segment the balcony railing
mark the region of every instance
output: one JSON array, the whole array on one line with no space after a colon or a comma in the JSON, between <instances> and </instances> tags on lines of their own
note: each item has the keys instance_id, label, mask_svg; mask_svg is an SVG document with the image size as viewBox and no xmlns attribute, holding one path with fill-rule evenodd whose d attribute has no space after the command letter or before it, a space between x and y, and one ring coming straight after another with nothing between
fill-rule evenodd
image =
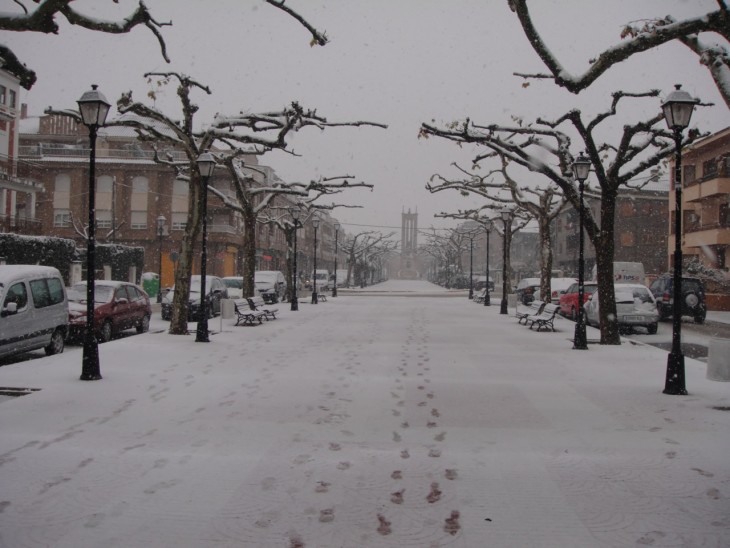
<instances>
[{"instance_id":1,"label":"balcony railing","mask_svg":"<svg viewBox=\"0 0 730 548\"><path fill-rule=\"evenodd\" d=\"M42 235L42 229L41 222L35 219L31 219L15 216L0 215L0 232L21 234L24 235Z\"/></svg>"},{"instance_id":2,"label":"balcony railing","mask_svg":"<svg viewBox=\"0 0 730 548\"><path fill-rule=\"evenodd\" d=\"M88 158L90 153L90 149L85 147L73 146L57 146L42 144L28 146L19 146L19 156L26 158L55 158L59 157L72 158ZM148 150L122 149L97 149L96 153L97 159L111 158L118 159L126 159L145 160L152 161L154 157L154 151ZM165 158L171 153L173 161L185 161L186 155L182 152L176 151L165 152L160 154Z\"/></svg>"}]
</instances>

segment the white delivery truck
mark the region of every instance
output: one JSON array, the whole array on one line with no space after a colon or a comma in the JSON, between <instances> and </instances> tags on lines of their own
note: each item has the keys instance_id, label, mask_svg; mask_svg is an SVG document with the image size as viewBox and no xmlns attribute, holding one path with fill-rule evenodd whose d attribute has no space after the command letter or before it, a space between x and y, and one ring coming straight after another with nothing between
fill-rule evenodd
<instances>
[{"instance_id":1,"label":"white delivery truck","mask_svg":"<svg viewBox=\"0 0 730 548\"><path fill-rule=\"evenodd\" d=\"M643 263L637 262L613 262L614 276L614 283L619 284L624 283L645 284L645 273ZM592 272L592 277L593 281L597 281L597 266L594 265Z\"/></svg>"}]
</instances>

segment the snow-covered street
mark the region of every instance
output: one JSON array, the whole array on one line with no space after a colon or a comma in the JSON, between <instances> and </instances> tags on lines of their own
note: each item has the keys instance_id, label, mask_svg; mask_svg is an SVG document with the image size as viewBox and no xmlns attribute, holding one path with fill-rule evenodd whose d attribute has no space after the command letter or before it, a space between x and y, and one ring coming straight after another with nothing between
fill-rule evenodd
<instances>
[{"instance_id":1,"label":"snow-covered street","mask_svg":"<svg viewBox=\"0 0 730 548\"><path fill-rule=\"evenodd\" d=\"M195 336L170 336L157 314L152 327L161 330L100 345L102 381L80 382L81 348L71 346L61 355L0 367L0 386L40 388L37 392L0 403L0 547L350 548L693 546L730 546L730 384L706 380L704 363L687 358L687 397L662 395L667 356L665 351L628 341L619 347L590 346L588 351L572 351L573 323L558 318L555 333L532 331L499 312L499 302L485 308L425 282L387 282L356 294L345 292L316 306L303 299L298 312L290 312L288 303L278 303L278 319L253 327L235 327L232 320L211 319L211 343L194 343Z\"/></svg>"}]
</instances>

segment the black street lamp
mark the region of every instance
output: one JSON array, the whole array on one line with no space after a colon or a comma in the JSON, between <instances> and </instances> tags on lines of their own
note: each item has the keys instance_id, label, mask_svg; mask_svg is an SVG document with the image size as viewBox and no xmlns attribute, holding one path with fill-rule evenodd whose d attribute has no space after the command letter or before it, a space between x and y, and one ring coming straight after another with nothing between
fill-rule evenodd
<instances>
[{"instance_id":1,"label":"black street lamp","mask_svg":"<svg viewBox=\"0 0 730 548\"><path fill-rule=\"evenodd\" d=\"M291 311L298 311L298 305L297 284L298 280L297 253L297 231L299 227L299 219L301 211L299 207L290 207L289 210L291 216L294 221L293 232L294 230L294 235L292 279L291 302Z\"/></svg>"},{"instance_id":2,"label":"black street lamp","mask_svg":"<svg viewBox=\"0 0 730 548\"><path fill-rule=\"evenodd\" d=\"M485 291L484 306L490 306L491 304L490 298L489 273L489 261L490 239L491 232L493 225L491 220L487 219L484 224L486 235L486 286Z\"/></svg>"},{"instance_id":3,"label":"black street lamp","mask_svg":"<svg viewBox=\"0 0 730 548\"><path fill-rule=\"evenodd\" d=\"M470 242L470 273L469 290L468 299L473 300L474 293L473 290L473 242L475 234L473 231L468 233L468 237Z\"/></svg>"},{"instance_id":4,"label":"black street lamp","mask_svg":"<svg viewBox=\"0 0 730 548\"><path fill-rule=\"evenodd\" d=\"M508 311L507 295L508 291L507 266L507 251L508 233L510 229L512 217L512 211L508 208L503 208L500 213L504 225L503 232L503 280L502 297L500 310L500 314L506 315Z\"/></svg>"},{"instance_id":5,"label":"black street lamp","mask_svg":"<svg viewBox=\"0 0 730 548\"><path fill-rule=\"evenodd\" d=\"M332 292L332 297L337 297L337 270L338 262L337 264L338 252L338 234L340 227L340 223L335 221L334 225L335 233L335 246L334 275L334 286Z\"/></svg>"},{"instance_id":6,"label":"black street lamp","mask_svg":"<svg viewBox=\"0 0 730 548\"><path fill-rule=\"evenodd\" d=\"M159 261L158 276L159 284L157 298L157 303L162 303L162 240L164 235L164 231L166 219L161 213L157 218L158 251L159 257Z\"/></svg>"},{"instance_id":7,"label":"black street lamp","mask_svg":"<svg viewBox=\"0 0 730 548\"><path fill-rule=\"evenodd\" d=\"M97 341L94 328L95 262L95 173L96 141L98 128L104 125L111 106L102 93L97 90L97 85L92 85L92 90L85 92L77 102L83 123L89 128L90 151L88 201L88 233L87 256L87 306L86 327L83 345L81 380L101 380L101 376Z\"/></svg>"},{"instance_id":8,"label":"black street lamp","mask_svg":"<svg viewBox=\"0 0 730 548\"><path fill-rule=\"evenodd\" d=\"M574 336L574 344L573 349L585 350L588 349L587 342L584 310L583 306L584 302L584 183L588 176L591 168L591 163L588 157L580 153L573 163L572 166L574 178L578 180L579 184L579 246L578 269L578 308Z\"/></svg>"},{"instance_id":9,"label":"black street lamp","mask_svg":"<svg viewBox=\"0 0 730 548\"><path fill-rule=\"evenodd\" d=\"M197 325L196 336L196 342L209 342L207 299L206 287L207 265L207 199L209 179L213 172L216 163L212 153L206 152L198 156L197 163L202 180L202 194L201 199L202 221L201 283L200 292L200 317Z\"/></svg>"},{"instance_id":10,"label":"black street lamp","mask_svg":"<svg viewBox=\"0 0 730 548\"><path fill-rule=\"evenodd\" d=\"M668 128L673 131L675 144L675 169L674 173L675 207L674 240L675 245L673 267L673 321L672 348L668 356L665 385L663 393L673 395L686 395L684 359L681 348L681 307L682 293L681 287L682 277L682 249L681 245L682 231L681 219L682 213L682 168L681 164L682 132L689 124L693 110L698 101L682 90L680 85L675 85L676 89L669 94L662 106L663 112Z\"/></svg>"},{"instance_id":11,"label":"black street lamp","mask_svg":"<svg viewBox=\"0 0 730 548\"><path fill-rule=\"evenodd\" d=\"M318 304L317 285L317 232L319 224L319 218L315 216L312 219L311 223L314 229L314 241L313 264L313 280L312 278L313 289L311 301L312 304Z\"/></svg>"}]
</instances>

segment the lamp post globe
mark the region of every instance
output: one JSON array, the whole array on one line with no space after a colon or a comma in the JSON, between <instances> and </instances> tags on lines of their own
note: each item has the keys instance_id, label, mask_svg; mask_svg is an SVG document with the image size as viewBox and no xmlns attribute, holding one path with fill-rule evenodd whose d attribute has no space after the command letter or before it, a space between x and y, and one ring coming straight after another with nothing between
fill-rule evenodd
<instances>
[{"instance_id":1,"label":"lamp post globe","mask_svg":"<svg viewBox=\"0 0 730 548\"><path fill-rule=\"evenodd\" d=\"M334 270L334 285L332 291L332 297L337 297L337 288L338 282L337 278L338 272L338 233L341 226L339 222L334 222L335 236L335 247Z\"/></svg>"},{"instance_id":2,"label":"lamp post globe","mask_svg":"<svg viewBox=\"0 0 730 548\"><path fill-rule=\"evenodd\" d=\"M674 241L675 245L673 263L673 305L672 312L673 322L671 351L668 355L664 393L671 395L686 395L684 357L681 347L681 307L682 291L681 287L682 277L682 196L682 167L681 162L682 140L682 132L689 125L694 108L698 101L682 90L680 85L676 85L674 90L667 97L662 105L663 114L668 127L673 133L675 146L674 193L675 206L674 215Z\"/></svg>"},{"instance_id":3,"label":"lamp post globe","mask_svg":"<svg viewBox=\"0 0 730 548\"><path fill-rule=\"evenodd\" d=\"M487 219L484 224L486 235L486 284L485 291L484 306L491 306L490 295L490 278L489 271L490 273L489 264L490 236L493 228L493 224L491 220Z\"/></svg>"},{"instance_id":4,"label":"lamp post globe","mask_svg":"<svg viewBox=\"0 0 730 548\"><path fill-rule=\"evenodd\" d=\"M301 212L300 207L290 207L289 212L293 220L293 233L294 233L292 270L291 291L290 293L291 297L291 305L290 307L291 311L298 311L298 296L297 292L298 280L297 253L297 231L299 227L299 220Z\"/></svg>"},{"instance_id":5,"label":"lamp post globe","mask_svg":"<svg viewBox=\"0 0 730 548\"><path fill-rule=\"evenodd\" d=\"M164 215L160 214L156 220L157 224L158 246L158 281L159 283L157 295L157 303L161 303L162 299L162 240L164 235L164 231L166 219Z\"/></svg>"},{"instance_id":6,"label":"lamp post globe","mask_svg":"<svg viewBox=\"0 0 730 548\"><path fill-rule=\"evenodd\" d=\"M584 302L584 268L585 264L584 257L584 183L588 176L590 171L591 165L590 159L581 153L573 162L572 167L574 178L578 180L579 184L579 249L578 272L578 307L576 323L574 335L574 342L573 349L583 350L587 350L587 341L585 321L585 315L583 306Z\"/></svg>"},{"instance_id":7,"label":"lamp post globe","mask_svg":"<svg viewBox=\"0 0 730 548\"><path fill-rule=\"evenodd\" d=\"M207 296L206 284L207 270L207 199L209 179L213 172L216 163L212 153L206 152L199 155L197 162L198 169L202 180L201 205L202 223L201 268L200 309L200 317L197 325L196 334L196 342L209 342Z\"/></svg>"},{"instance_id":8,"label":"lamp post globe","mask_svg":"<svg viewBox=\"0 0 730 548\"><path fill-rule=\"evenodd\" d=\"M500 215L503 222L503 278L502 297L500 309L500 314L505 316L508 312L508 301L507 303L508 285L507 258L508 254L507 250L508 234L510 228L512 217L512 211L506 207L501 210Z\"/></svg>"},{"instance_id":9,"label":"lamp post globe","mask_svg":"<svg viewBox=\"0 0 730 548\"><path fill-rule=\"evenodd\" d=\"M85 92L77 102L83 124L89 129L90 152L88 202L88 238L86 264L87 268L87 305L86 326L83 345L81 380L101 380L101 376L97 342L94 326L95 260L95 245L96 241L95 232L95 172L96 142L98 128L104 125L111 106L102 93L97 90L98 85L92 85L92 89Z\"/></svg>"},{"instance_id":10,"label":"lamp post globe","mask_svg":"<svg viewBox=\"0 0 730 548\"><path fill-rule=\"evenodd\" d=\"M312 304L318 304L317 283L317 233L319 225L319 218L315 216L311 219L311 223L314 229L314 238L313 261L313 270L312 285L313 287L311 301Z\"/></svg>"}]
</instances>

